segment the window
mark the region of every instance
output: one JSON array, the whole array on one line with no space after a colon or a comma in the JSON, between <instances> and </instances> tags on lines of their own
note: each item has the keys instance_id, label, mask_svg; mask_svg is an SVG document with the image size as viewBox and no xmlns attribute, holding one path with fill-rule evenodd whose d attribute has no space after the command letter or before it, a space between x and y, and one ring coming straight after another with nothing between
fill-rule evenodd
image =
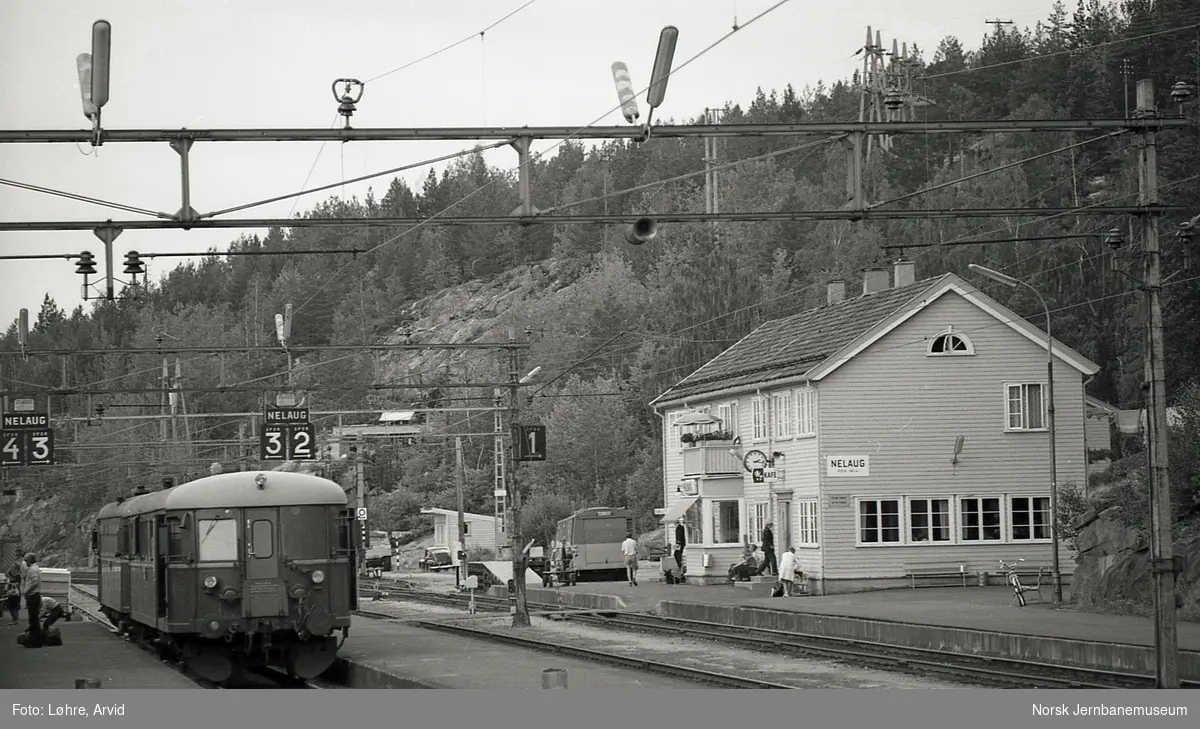
<instances>
[{"instance_id":1,"label":"window","mask_svg":"<svg viewBox=\"0 0 1200 729\"><path fill-rule=\"evenodd\" d=\"M964 542L1000 541L1002 538L1000 497L987 497L981 498L973 497L960 499L960 539Z\"/></svg>"},{"instance_id":2,"label":"window","mask_svg":"<svg viewBox=\"0 0 1200 729\"><path fill-rule=\"evenodd\" d=\"M501 533L505 531L506 517L506 496L502 495L497 495L495 498L495 508L497 527Z\"/></svg>"},{"instance_id":3,"label":"window","mask_svg":"<svg viewBox=\"0 0 1200 729\"><path fill-rule=\"evenodd\" d=\"M701 528L702 520L702 509L700 500L697 499L688 509L683 516L685 531L688 545L702 540ZM674 537L673 531L670 537Z\"/></svg>"},{"instance_id":4,"label":"window","mask_svg":"<svg viewBox=\"0 0 1200 729\"><path fill-rule=\"evenodd\" d=\"M792 394L790 391L772 396L773 432L775 438L790 438L793 434L793 421L795 413L792 407Z\"/></svg>"},{"instance_id":5,"label":"window","mask_svg":"<svg viewBox=\"0 0 1200 729\"><path fill-rule=\"evenodd\" d=\"M738 501L714 501L712 504L713 544L736 544L741 542L740 533L740 510Z\"/></svg>"},{"instance_id":6,"label":"window","mask_svg":"<svg viewBox=\"0 0 1200 729\"><path fill-rule=\"evenodd\" d=\"M237 525L233 519L212 519L210 520L198 520L198 539L199 561L238 561L238 552Z\"/></svg>"},{"instance_id":7,"label":"window","mask_svg":"<svg viewBox=\"0 0 1200 729\"><path fill-rule=\"evenodd\" d=\"M273 554L273 528L271 522L266 520L257 520L252 523L251 540L253 554L256 558L263 559L270 558Z\"/></svg>"},{"instance_id":8,"label":"window","mask_svg":"<svg viewBox=\"0 0 1200 729\"><path fill-rule=\"evenodd\" d=\"M815 405L815 391L812 387L795 391L796 421L796 435L802 437L815 435L816 414Z\"/></svg>"},{"instance_id":9,"label":"window","mask_svg":"<svg viewBox=\"0 0 1200 729\"><path fill-rule=\"evenodd\" d=\"M1051 539L1050 526L1050 509L1048 497L1010 497L1010 538L1014 541L1047 540Z\"/></svg>"},{"instance_id":10,"label":"window","mask_svg":"<svg viewBox=\"0 0 1200 729\"><path fill-rule=\"evenodd\" d=\"M931 356L959 356L975 354L973 345L967 337L961 333L953 331L953 327L949 327L946 331L939 334L932 339L927 354Z\"/></svg>"},{"instance_id":11,"label":"window","mask_svg":"<svg viewBox=\"0 0 1200 729\"><path fill-rule=\"evenodd\" d=\"M797 537L797 543L801 546L819 546L817 510L817 500L812 500L796 502L798 524Z\"/></svg>"},{"instance_id":12,"label":"window","mask_svg":"<svg viewBox=\"0 0 1200 729\"><path fill-rule=\"evenodd\" d=\"M754 504L754 514L750 526L751 533L749 541L757 543L761 538L762 533L765 526L770 520L769 512L771 505L767 502Z\"/></svg>"},{"instance_id":13,"label":"window","mask_svg":"<svg viewBox=\"0 0 1200 729\"><path fill-rule=\"evenodd\" d=\"M1043 384L1018 384L1006 386L1007 398L1007 430L1046 430L1046 407L1043 396Z\"/></svg>"},{"instance_id":14,"label":"window","mask_svg":"<svg viewBox=\"0 0 1200 729\"><path fill-rule=\"evenodd\" d=\"M721 419L721 429L730 433L736 438L738 435L738 403L736 401L724 404L718 406L717 417Z\"/></svg>"},{"instance_id":15,"label":"window","mask_svg":"<svg viewBox=\"0 0 1200 729\"><path fill-rule=\"evenodd\" d=\"M768 436L768 401L764 398L760 397L756 397L751 400L752 406L752 417L753 427L752 438L755 440L765 440Z\"/></svg>"},{"instance_id":16,"label":"window","mask_svg":"<svg viewBox=\"0 0 1200 729\"><path fill-rule=\"evenodd\" d=\"M951 542L950 511L950 500L946 498L926 499L918 498L908 500L909 528L911 543L937 542Z\"/></svg>"},{"instance_id":17,"label":"window","mask_svg":"<svg viewBox=\"0 0 1200 729\"><path fill-rule=\"evenodd\" d=\"M859 502L859 527L860 543L867 544L890 543L899 543L901 539L899 499L888 499L886 500L868 500Z\"/></svg>"}]
</instances>

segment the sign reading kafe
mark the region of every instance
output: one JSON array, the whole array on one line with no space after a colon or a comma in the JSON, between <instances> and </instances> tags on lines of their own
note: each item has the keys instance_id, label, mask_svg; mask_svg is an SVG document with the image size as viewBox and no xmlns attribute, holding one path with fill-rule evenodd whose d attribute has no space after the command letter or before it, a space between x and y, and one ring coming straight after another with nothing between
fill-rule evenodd
<instances>
[{"instance_id":1,"label":"sign reading kafe","mask_svg":"<svg viewBox=\"0 0 1200 729\"><path fill-rule=\"evenodd\" d=\"M827 468L827 476L833 477L850 476L870 476L869 456L863 455L827 455L825 459Z\"/></svg>"},{"instance_id":2,"label":"sign reading kafe","mask_svg":"<svg viewBox=\"0 0 1200 729\"><path fill-rule=\"evenodd\" d=\"M48 413L30 412L4 412L0 418L0 466L29 466L54 464L54 434L49 422Z\"/></svg>"}]
</instances>

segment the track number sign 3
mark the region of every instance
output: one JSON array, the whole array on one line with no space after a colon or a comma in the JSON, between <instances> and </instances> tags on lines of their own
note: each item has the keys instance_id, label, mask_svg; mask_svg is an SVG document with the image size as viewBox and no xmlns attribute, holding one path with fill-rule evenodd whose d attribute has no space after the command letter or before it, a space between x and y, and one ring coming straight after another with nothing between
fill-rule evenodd
<instances>
[{"instance_id":1,"label":"track number sign 3","mask_svg":"<svg viewBox=\"0 0 1200 729\"><path fill-rule=\"evenodd\" d=\"M260 439L260 459L266 461L295 461L316 460L316 448L314 427L308 421L308 409L267 409L264 415L264 423Z\"/></svg>"}]
</instances>

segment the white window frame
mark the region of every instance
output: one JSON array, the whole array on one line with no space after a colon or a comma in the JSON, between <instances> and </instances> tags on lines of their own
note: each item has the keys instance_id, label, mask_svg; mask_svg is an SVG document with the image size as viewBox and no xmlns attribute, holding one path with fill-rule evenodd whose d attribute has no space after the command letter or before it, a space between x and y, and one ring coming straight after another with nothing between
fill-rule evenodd
<instances>
[{"instance_id":1,"label":"white window frame","mask_svg":"<svg viewBox=\"0 0 1200 729\"><path fill-rule=\"evenodd\" d=\"M1048 495L1028 494L1009 494L1006 499L1007 515L1007 537L1009 542L1024 544L1051 543L1051 526L1050 500ZM1029 508L1026 512L1029 517L1029 537L1018 537L1016 533L1016 511L1014 501L1019 499L1026 499L1030 501ZM1036 523L1033 516L1038 513L1045 513L1044 527L1046 537L1034 537ZM1037 501L1044 501L1044 509L1035 507Z\"/></svg>"},{"instance_id":2,"label":"white window frame","mask_svg":"<svg viewBox=\"0 0 1200 729\"><path fill-rule=\"evenodd\" d=\"M1048 417L1047 382L1006 382L1003 389L1004 405L1004 432L1048 432ZM1038 386L1041 403L1041 427L1029 427L1029 421L1027 416L1028 394L1029 387ZM1014 414L1012 408L1015 401L1020 403L1020 411L1017 416L1021 421L1015 428L1012 423ZM1013 388L1019 388L1019 400L1013 400L1011 392Z\"/></svg>"},{"instance_id":3,"label":"white window frame","mask_svg":"<svg viewBox=\"0 0 1200 729\"><path fill-rule=\"evenodd\" d=\"M856 546L863 547L879 547L902 546L906 545L905 537L905 501L903 496L882 495L874 498L859 498L855 500L855 536ZM863 533L862 504L873 503L877 505L876 513L879 523L875 528L881 540L867 543L862 540ZM898 537L897 541L883 541L882 506L883 502L896 502L897 527Z\"/></svg>"},{"instance_id":4,"label":"white window frame","mask_svg":"<svg viewBox=\"0 0 1200 729\"><path fill-rule=\"evenodd\" d=\"M764 441L768 439L769 433L769 399L761 396L756 396L751 400L752 412L752 441Z\"/></svg>"},{"instance_id":5,"label":"white window frame","mask_svg":"<svg viewBox=\"0 0 1200 729\"><path fill-rule=\"evenodd\" d=\"M807 387L796 390L793 399L795 410L795 437L800 438L815 437L817 427L816 418L817 414L816 401L816 389L811 387Z\"/></svg>"},{"instance_id":6,"label":"white window frame","mask_svg":"<svg viewBox=\"0 0 1200 729\"><path fill-rule=\"evenodd\" d=\"M735 400L717 405L717 417L722 420L721 429L732 434L734 438L738 437L738 402Z\"/></svg>"},{"instance_id":7,"label":"white window frame","mask_svg":"<svg viewBox=\"0 0 1200 729\"><path fill-rule=\"evenodd\" d=\"M955 498L955 516L956 525L955 534L955 543L972 545L979 544L999 544L1008 542L1007 535L1005 505L1007 499L1005 495L991 493L978 495L961 495ZM995 539L986 539L984 533L983 514L991 512L985 512L983 501L993 499L997 502L997 514L999 518L999 537ZM978 502L978 513L979 523L975 526L979 531L979 539L969 539L964 536L964 530L969 528L963 509L965 501L973 500Z\"/></svg>"},{"instance_id":8,"label":"white window frame","mask_svg":"<svg viewBox=\"0 0 1200 729\"><path fill-rule=\"evenodd\" d=\"M919 546L1025 544L1051 544L1049 495L1043 492L1027 493L993 493L958 495L944 494L921 494L910 496L886 494L871 498L855 499L855 545L859 547ZM862 542L862 503L898 502L900 539L894 542ZM950 539L945 541L913 539L913 502L943 500L948 502L949 510L948 516ZM1015 517L1017 513L1029 513L1030 537L1016 536ZM984 513L996 514L998 523L986 528L996 529L997 538L984 538ZM977 516L977 526L968 526L969 519L965 507L969 501L976 501L978 508L970 512ZM1035 514L1041 514L1042 537L1034 537ZM1030 509L1016 510L1014 500L1031 499ZM970 539L964 534L967 528L978 529L979 539ZM995 501L995 511L984 509L986 500ZM798 516L803 519L804 508L798 505L804 502L796 502ZM802 538L804 528L801 524L796 536ZM883 528L881 523L876 529L881 538Z\"/></svg>"},{"instance_id":9,"label":"white window frame","mask_svg":"<svg viewBox=\"0 0 1200 729\"><path fill-rule=\"evenodd\" d=\"M814 499L792 501L796 520L796 529L794 533L794 541L796 546L802 548L815 548L820 547L818 509L818 501Z\"/></svg>"},{"instance_id":10,"label":"white window frame","mask_svg":"<svg viewBox=\"0 0 1200 729\"><path fill-rule=\"evenodd\" d=\"M750 541L757 544L761 539L761 535L765 525L771 521L770 516L770 501L758 502L753 504L753 513L748 516L750 520L749 528L750 530Z\"/></svg>"},{"instance_id":11,"label":"white window frame","mask_svg":"<svg viewBox=\"0 0 1200 729\"><path fill-rule=\"evenodd\" d=\"M772 395L771 419L772 423L772 432L775 439L791 439L794 434L795 411L793 407L793 395L790 390Z\"/></svg>"},{"instance_id":12,"label":"white window frame","mask_svg":"<svg viewBox=\"0 0 1200 729\"><path fill-rule=\"evenodd\" d=\"M743 526L745 521L745 506L744 499L736 498L714 498L710 503L710 517L709 521L711 532L709 545L716 546L738 545L742 543ZM719 505L725 503L735 503L738 508L738 514L733 541L717 541L721 531L720 512Z\"/></svg>"},{"instance_id":13,"label":"white window frame","mask_svg":"<svg viewBox=\"0 0 1200 729\"><path fill-rule=\"evenodd\" d=\"M975 352L974 346L970 339L963 333L954 330L952 326L932 337L927 348L926 356L937 357L973 356ZM937 352L933 351L935 344L939 341L949 337L954 337L961 341L965 347L965 350L951 351L944 351Z\"/></svg>"},{"instance_id":14,"label":"white window frame","mask_svg":"<svg viewBox=\"0 0 1200 729\"><path fill-rule=\"evenodd\" d=\"M905 523L904 532L904 538L907 543L915 546L938 545L949 545L955 543L955 515L956 498L952 495L937 495L931 496L915 495L905 497L904 519ZM925 506L924 513L928 520L922 528L926 533L929 539L915 539L914 534L914 506L918 502L923 502ZM944 513L933 509L934 502L945 502L945 523L943 527L933 527L933 515ZM935 539L935 529L943 529L947 539L940 540Z\"/></svg>"}]
</instances>

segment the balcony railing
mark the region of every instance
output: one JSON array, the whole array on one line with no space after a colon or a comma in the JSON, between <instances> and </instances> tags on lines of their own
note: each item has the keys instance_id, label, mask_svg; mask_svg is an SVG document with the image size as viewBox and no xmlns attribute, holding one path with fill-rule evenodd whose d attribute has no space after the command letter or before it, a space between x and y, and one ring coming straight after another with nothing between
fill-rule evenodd
<instances>
[{"instance_id":1,"label":"balcony railing","mask_svg":"<svg viewBox=\"0 0 1200 729\"><path fill-rule=\"evenodd\" d=\"M690 446L685 446L683 450L683 476L692 476L721 475L739 474L742 470L742 464L740 460L728 451L734 446L731 441L714 442L710 441Z\"/></svg>"}]
</instances>

